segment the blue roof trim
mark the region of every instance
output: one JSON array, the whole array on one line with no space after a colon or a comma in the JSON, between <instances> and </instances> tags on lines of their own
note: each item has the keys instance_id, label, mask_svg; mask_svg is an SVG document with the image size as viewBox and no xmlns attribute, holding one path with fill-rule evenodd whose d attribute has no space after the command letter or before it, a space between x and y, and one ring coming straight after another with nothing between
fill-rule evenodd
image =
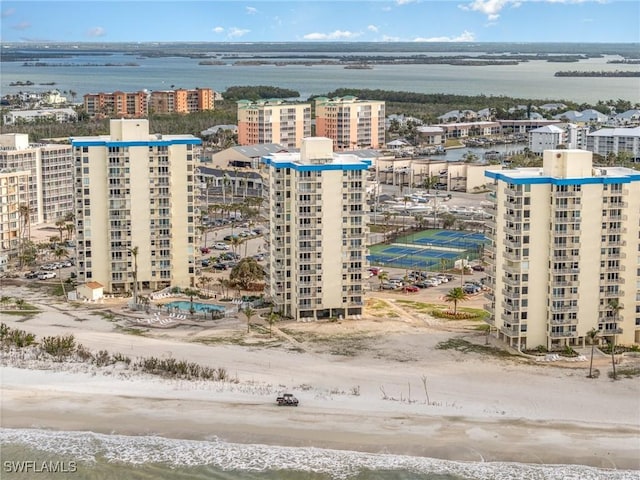
<instances>
[{"instance_id":1,"label":"blue roof trim","mask_svg":"<svg viewBox=\"0 0 640 480\"><path fill-rule=\"evenodd\" d=\"M510 184L519 185L549 184L554 185L577 185L600 184L625 184L633 182L640 181L640 174L635 174L616 177L610 176L572 178L560 178L544 176L536 177L511 177L503 173L492 171L485 171L485 176L496 180L500 180Z\"/></svg>"},{"instance_id":2,"label":"blue roof trim","mask_svg":"<svg viewBox=\"0 0 640 480\"><path fill-rule=\"evenodd\" d=\"M315 165L301 164L294 161L275 161L270 157L262 157L262 162L271 167L276 168L288 168L297 171L333 171L340 170L344 171L367 170L371 165L373 161L366 159L360 160L360 163L344 164L331 163L320 165Z\"/></svg>"},{"instance_id":3,"label":"blue roof trim","mask_svg":"<svg viewBox=\"0 0 640 480\"><path fill-rule=\"evenodd\" d=\"M157 146L186 145L190 144L195 145L202 145L202 140L198 138L194 138L192 139L180 139L159 141L121 141L99 140L89 140L81 141L83 140L74 141L72 138L71 145L74 147L94 147L98 146L107 147L134 147Z\"/></svg>"}]
</instances>

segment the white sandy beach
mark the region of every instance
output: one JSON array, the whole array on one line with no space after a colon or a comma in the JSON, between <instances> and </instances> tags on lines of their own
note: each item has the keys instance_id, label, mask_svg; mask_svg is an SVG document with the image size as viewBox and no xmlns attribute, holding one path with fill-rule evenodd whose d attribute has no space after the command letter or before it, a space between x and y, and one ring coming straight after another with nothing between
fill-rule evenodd
<instances>
[{"instance_id":1,"label":"white sandy beach","mask_svg":"<svg viewBox=\"0 0 640 480\"><path fill-rule=\"evenodd\" d=\"M273 346L264 334L255 346L193 342L200 337L209 338L222 332L178 328L139 336L117 330L112 322L78 309L72 309L73 317L53 306L38 305L46 311L21 323L18 316L3 316L3 323L43 336L73 333L78 341L93 351L104 349L132 357L174 357L214 367L224 367L240 383L167 380L124 370L120 365L105 368L52 365L50 370L37 369L34 363L5 358L1 374L1 425L6 428L39 428L133 435L153 434L170 438L201 439L216 437L233 442L296 446L311 446L381 453L392 453L468 461L510 461L540 464L576 464L607 468L640 469L640 383L637 378L611 381L607 376L609 357L597 356L594 365L602 371L599 379L587 379L588 362L541 364L474 353L434 349L438 342L457 336L483 345L484 337L472 331L444 326L411 312L398 318L374 318L330 324L280 324ZM276 407L275 396L284 390L294 393L302 402L298 408ZM355 345L318 341L319 335L359 338ZM428 405L421 378L427 376ZM235 334L247 329L240 324ZM254 333L246 341L258 340Z\"/></svg>"}]
</instances>

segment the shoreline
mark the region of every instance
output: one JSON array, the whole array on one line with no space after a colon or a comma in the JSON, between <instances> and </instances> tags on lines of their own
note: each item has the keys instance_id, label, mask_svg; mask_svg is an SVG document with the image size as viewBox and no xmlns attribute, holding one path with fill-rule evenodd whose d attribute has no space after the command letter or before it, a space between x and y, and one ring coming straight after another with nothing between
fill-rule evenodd
<instances>
[{"instance_id":1,"label":"shoreline","mask_svg":"<svg viewBox=\"0 0 640 480\"><path fill-rule=\"evenodd\" d=\"M2 427L91 432L108 435L157 436L169 439L205 441L214 437L230 443L292 447L308 447L375 454L388 454L467 462L511 462L552 465L577 465L628 470L640 470L639 428L629 425L596 421L589 423L548 419L529 419L500 415L477 416L453 405L406 404L344 395L325 397L319 391L295 392L301 400L300 407L277 407L272 393L261 393L265 386L157 379L138 374L118 379L117 374L61 372L2 367Z\"/></svg>"},{"instance_id":2,"label":"shoreline","mask_svg":"<svg viewBox=\"0 0 640 480\"><path fill-rule=\"evenodd\" d=\"M244 318L218 326L181 326L168 330L143 329L135 335L130 332L131 319L126 316L123 301L115 299L87 310L70 308L35 290L24 299L42 311L26 318L5 314L1 320L10 327L33 333L38 337L74 334L76 342L95 354L101 350L130 357L132 365L144 358L186 360L208 368L224 368L232 382L167 379L131 370L123 361L101 368L93 364L49 362L45 356L2 354L0 372L1 428L49 429L61 432L79 431L136 436L141 442L148 435L187 441L206 441L215 437L249 447L257 444L409 456L422 462L431 459L476 463L509 462L536 465L569 465L640 471L640 383L637 378L612 381L605 375L610 365L609 356L596 355L593 367L603 372L598 378L586 379L590 362L537 363L518 357L507 357L439 348L440 344L456 338L484 346L485 334L475 331L472 323L440 321L398 302L392 294L373 295L370 315L355 321L308 323L283 322L275 325L273 339L261 324L248 335ZM276 395L291 392L300 400L300 407L277 407ZM5 295L18 295L25 290L19 285L6 287ZM482 302L480 297L468 303Z\"/></svg>"}]
</instances>

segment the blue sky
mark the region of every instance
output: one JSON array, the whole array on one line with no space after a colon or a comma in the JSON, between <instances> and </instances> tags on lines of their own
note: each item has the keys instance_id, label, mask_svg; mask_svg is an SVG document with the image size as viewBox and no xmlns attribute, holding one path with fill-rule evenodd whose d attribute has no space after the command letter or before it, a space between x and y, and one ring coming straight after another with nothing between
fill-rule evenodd
<instances>
[{"instance_id":1,"label":"blue sky","mask_svg":"<svg viewBox=\"0 0 640 480\"><path fill-rule=\"evenodd\" d=\"M1 1L1 42L168 42L185 41L200 42L373 41L386 42L393 41L554 42L640 42L640 2L636 0L421 0L336 1L324 0L272 1L207 0L183 1L144 0L122 1L100 0L67 1Z\"/></svg>"}]
</instances>

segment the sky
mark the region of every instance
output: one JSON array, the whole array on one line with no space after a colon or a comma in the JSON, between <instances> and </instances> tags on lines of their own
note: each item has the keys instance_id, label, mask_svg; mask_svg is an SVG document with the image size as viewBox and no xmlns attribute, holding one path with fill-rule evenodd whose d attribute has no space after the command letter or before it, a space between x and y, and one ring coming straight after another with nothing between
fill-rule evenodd
<instances>
[{"instance_id":1,"label":"sky","mask_svg":"<svg viewBox=\"0 0 640 480\"><path fill-rule=\"evenodd\" d=\"M313 42L323 41L384 42L536 42L619 43L640 42L640 0L387 0L365 1L300 0L296 1L240 0L138 0L126 1L104 0L60 1L3 0L0 4L1 18L0 41L5 42Z\"/></svg>"}]
</instances>

